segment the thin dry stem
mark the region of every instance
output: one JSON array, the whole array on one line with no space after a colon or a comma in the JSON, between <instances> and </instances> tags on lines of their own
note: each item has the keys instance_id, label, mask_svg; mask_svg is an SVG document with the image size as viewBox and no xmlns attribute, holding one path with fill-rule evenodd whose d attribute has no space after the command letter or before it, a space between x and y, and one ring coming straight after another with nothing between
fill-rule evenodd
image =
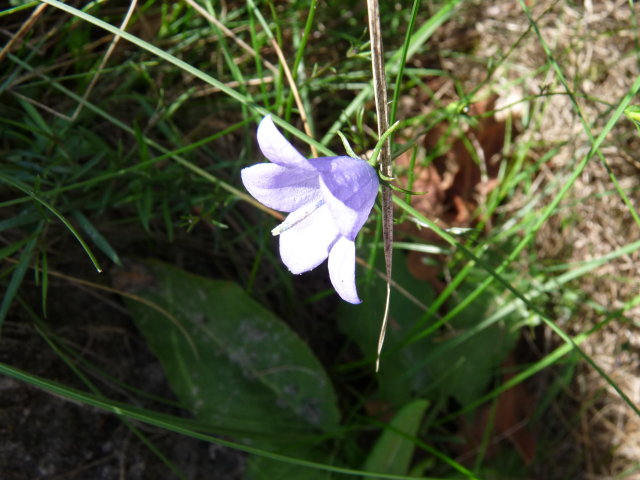
<instances>
[{"instance_id":1,"label":"thin dry stem","mask_svg":"<svg viewBox=\"0 0 640 480\"><path fill-rule=\"evenodd\" d=\"M389 129L389 118L387 92L379 14L378 0L367 0L369 28L371 46L372 68L375 100L378 124L378 134L380 138ZM393 215L393 207L391 195L391 189L383 184L382 189L383 241L387 282L385 310L377 348L376 371L379 371L380 356L384 340L388 319L390 299L390 287L392 272ZM380 170L383 175L389 178L393 176L391 157L390 140L388 137L384 142L380 154Z\"/></svg>"},{"instance_id":2,"label":"thin dry stem","mask_svg":"<svg viewBox=\"0 0 640 480\"><path fill-rule=\"evenodd\" d=\"M224 83L224 85L230 88L236 88L242 85L247 86L258 86L265 83L272 83L276 80L272 75L267 77L257 78L250 79L242 83L238 81L232 81ZM196 98L210 95L221 91L218 87L208 85L194 92L191 98Z\"/></svg>"},{"instance_id":3,"label":"thin dry stem","mask_svg":"<svg viewBox=\"0 0 640 480\"><path fill-rule=\"evenodd\" d=\"M47 6L47 4L41 4L35 9L29 17L23 24L17 32L16 32L2 49L0 52L0 62L2 62L6 56L17 42L27 33L43 12Z\"/></svg>"},{"instance_id":4,"label":"thin dry stem","mask_svg":"<svg viewBox=\"0 0 640 480\"><path fill-rule=\"evenodd\" d=\"M118 43L120 39L120 35L115 35L108 48L96 72L82 97L86 102L100 75ZM129 6L129 8L119 28L125 30L130 20L137 5L137 0L132 0ZM74 121L82 110L85 102L81 102L77 107L70 120Z\"/></svg>"},{"instance_id":5,"label":"thin dry stem","mask_svg":"<svg viewBox=\"0 0 640 480\"><path fill-rule=\"evenodd\" d=\"M271 43L276 53L283 68L286 77L292 90L296 104L298 107L301 120L302 120L305 132L309 137L313 136L308 120L308 117L294 79L281 49L274 38L271 38ZM310 146L313 157L317 157L318 153L315 145Z\"/></svg>"},{"instance_id":6,"label":"thin dry stem","mask_svg":"<svg viewBox=\"0 0 640 480\"><path fill-rule=\"evenodd\" d=\"M208 21L213 24L226 36L231 39L240 47L249 53L253 57L257 57L261 59L266 67L275 75L277 75L278 71L277 67L257 54L253 48L236 35L221 22L193 0L183 0L193 8Z\"/></svg>"},{"instance_id":7,"label":"thin dry stem","mask_svg":"<svg viewBox=\"0 0 640 480\"><path fill-rule=\"evenodd\" d=\"M53 115L66 121L73 121L70 117L46 105L31 98L21 94L11 89L10 90L11 94L16 97L37 107Z\"/></svg>"},{"instance_id":8,"label":"thin dry stem","mask_svg":"<svg viewBox=\"0 0 640 480\"><path fill-rule=\"evenodd\" d=\"M300 113L300 116L304 126L305 132L308 136L312 137L312 133L309 124L305 108L294 80L283 53L275 38L270 37L271 44L277 55L286 77L294 96L295 101ZM193 0L186 0L184 1L192 7L206 19L213 24L242 48L248 52L253 56L257 55L255 50L238 37L222 23ZM264 65L273 72L274 76L278 76L278 68L263 58ZM317 157L318 155L316 147L311 145L312 156Z\"/></svg>"}]
</instances>

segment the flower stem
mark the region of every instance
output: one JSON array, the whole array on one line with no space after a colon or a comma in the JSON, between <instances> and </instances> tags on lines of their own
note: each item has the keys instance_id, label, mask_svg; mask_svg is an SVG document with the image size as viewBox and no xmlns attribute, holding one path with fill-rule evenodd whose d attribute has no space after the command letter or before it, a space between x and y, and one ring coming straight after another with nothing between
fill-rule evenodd
<instances>
[{"instance_id":1,"label":"flower stem","mask_svg":"<svg viewBox=\"0 0 640 480\"><path fill-rule=\"evenodd\" d=\"M371 166L375 167L378 163L378 158L382 149L384 145L390 137L391 134L397 130L400 125L400 121L396 121L393 125L386 130L380 137L372 153L371 157L368 162ZM387 175L382 172L383 178L393 178Z\"/></svg>"},{"instance_id":2,"label":"flower stem","mask_svg":"<svg viewBox=\"0 0 640 480\"><path fill-rule=\"evenodd\" d=\"M380 25L380 17L378 0L367 0L369 32L370 36L373 80L374 86L374 95L378 125L378 134L381 138L389 128L389 118L386 81ZM379 371L380 355L386 330L389 310L392 266L393 218L393 207L390 187L382 185L382 216L383 237L387 285L385 310L378 343L376 365L376 371ZM380 172L387 177L393 177L390 149L390 140L388 135L382 145L380 152Z\"/></svg>"}]
</instances>

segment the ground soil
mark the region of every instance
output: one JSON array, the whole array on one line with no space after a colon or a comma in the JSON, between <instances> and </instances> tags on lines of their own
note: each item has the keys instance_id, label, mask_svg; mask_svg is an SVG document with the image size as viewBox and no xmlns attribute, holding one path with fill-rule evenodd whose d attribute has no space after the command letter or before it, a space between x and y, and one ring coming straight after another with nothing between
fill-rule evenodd
<instances>
[{"instance_id":1,"label":"ground soil","mask_svg":"<svg viewBox=\"0 0 640 480\"><path fill-rule=\"evenodd\" d=\"M2 480L62 480L165 479L178 478L136 435L123 420L110 413L63 399L7 377L0 378L0 471ZM119 382L135 386L141 390L171 400L176 400L166 382L161 366L140 337L115 296L89 293L66 281L54 279L51 285L47 327L48 333L55 341L72 348ZM139 423L132 423L188 479L212 479L233 480L241 478L246 456L242 453ZM89 389L60 358L37 332L31 319L19 318L16 310L3 327L3 337L0 343L0 360L34 374L85 391ZM124 390L114 381L85 371L90 382L108 397L174 415L189 417L188 413L181 409L152 402ZM86 279L96 276L82 267ZM33 298L34 311L39 309L39 300ZM31 285L31 292L37 292L35 285Z\"/></svg>"}]
</instances>

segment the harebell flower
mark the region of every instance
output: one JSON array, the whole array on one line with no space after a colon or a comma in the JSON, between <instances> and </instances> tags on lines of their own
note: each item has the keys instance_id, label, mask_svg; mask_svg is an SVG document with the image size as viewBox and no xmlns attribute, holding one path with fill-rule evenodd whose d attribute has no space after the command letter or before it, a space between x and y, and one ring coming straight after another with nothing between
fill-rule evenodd
<instances>
[{"instance_id":1,"label":"harebell flower","mask_svg":"<svg viewBox=\"0 0 640 480\"><path fill-rule=\"evenodd\" d=\"M271 231L280 237L280 255L283 262L293 274L298 274L311 270L328 258L328 267L331 283L340 297L349 303L360 303L355 282L355 238L370 214L378 191L379 181L375 169L362 159L345 156L325 157L307 159L296 150L277 129L269 115L260 122L257 134L258 144L263 154L271 163L263 163L244 168L241 172L242 181L250 194L267 207L289 213L284 222Z\"/></svg>"}]
</instances>

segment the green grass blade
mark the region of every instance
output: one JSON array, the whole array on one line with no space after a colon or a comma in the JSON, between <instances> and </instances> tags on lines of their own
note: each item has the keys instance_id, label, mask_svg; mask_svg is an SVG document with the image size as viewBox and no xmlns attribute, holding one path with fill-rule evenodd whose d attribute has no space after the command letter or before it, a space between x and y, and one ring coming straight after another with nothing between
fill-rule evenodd
<instances>
[{"instance_id":1,"label":"green grass blade","mask_svg":"<svg viewBox=\"0 0 640 480\"><path fill-rule=\"evenodd\" d=\"M283 462L335 473L368 478L382 478L392 480L432 480L444 480L433 477L413 477L401 475L383 474L373 474L360 470L340 467L304 460L270 452L209 435L201 433L197 423L191 428L186 426L189 422L182 418L163 414L123 403L99 398L94 395L79 391L56 382L39 377L1 362L0 363L0 373L34 386L39 389L67 399L97 408L132 420L136 420L150 425L211 443L220 445Z\"/></svg>"},{"instance_id":2,"label":"green grass blade","mask_svg":"<svg viewBox=\"0 0 640 480\"><path fill-rule=\"evenodd\" d=\"M76 210L73 215L78 224L101 251L115 264L121 266L122 264L120 259L117 253L108 241L98 230L88 218L80 211Z\"/></svg>"},{"instance_id":3,"label":"green grass blade","mask_svg":"<svg viewBox=\"0 0 640 480\"><path fill-rule=\"evenodd\" d=\"M500 283L516 297L524 303L530 311L535 312L562 340L573 348L618 394L636 414L640 417L640 408L618 386L604 371L601 367L596 364L591 357L582 350L576 342L561 329L543 312L507 281L500 273L507 267L504 261L499 268L494 269L475 255L467 248L459 243L451 236L399 198L394 196L394 202L413 216L427 225L443 239L460 249L473 261L484 269L490 276L473 293L469 295L445 316L450 317L467 306L494 280Z\"/></svg>"},{"instance_id":4,"label":"green grass blade","mask_svg":"<svg viewBox=\"0 0 640 480\"><path fill-rule=\"evenodd\" d=\"M3 297L0 306L0 329L4 321L15 296L29 266L38 238L38 233L35 233L26 245L18 260L17 264L11 278Z\"/></svg>"},{"instance_id":5,"label":"green grass blade","mask_svg":"<svg viewBox=\"0 0 640 480\"><path fill-rule=\"evenodd\" d=\"M391 106L389 123L394 124L396 120L396 117L404 70L409 49L411 42L411 37L420 4L420 0L414 0L410 16L410 20L407 29L405 40L402 47L398 64L399 66L398 71L396 75L396 79Z\"/></svg>"},{"instance_id":6,"label":"green grass blade","mask_svg":"<svg viewBox=\"0 0 640 480\"><path fill-rule=\"evenodd\" d=\"M405 54L405 58L410 58L416 53L441 25L453 15L455 8L462 0L450 0L444 5L426 22L412 35L409 45ZM345 123L357 110L361 108L365 101L371 98L373 94L373 85L370 81L351 102L347 107L345 107L337 120L333 124L322 138L321 142L324 146L328 144ZM403 55L403 51L396 51L391 57L386 65L387 74L393 73L399 69L401 60Z\"/></svg>"},{"instance_id":7,"label":"green grass blade","mask_svg":"<svg viewBox=\"0 0 640 480\"><path fill-rule=\"evenodd\" d=\"M41 0L46 3L118 36L127 41L170 63L210 85L218 89L244 106L263 116L271 114L275 123L291 134L311 145L315 146L318 150L326 155L333 155L332 151L323 144L308 136L268 110L254 103L252 99L236 91L213 77L155 46L129 33L80 10L57 0Z\"/></svg>"},{"instance_id":8,"label":"green grass blade","mask_svg":"<svg viewBox=\"0 0 640 480\"><path fill-rule=\"evenodd\" d=\"M27 187L3 174L0 172L0 180L2 180L8 184L22 191L34 200L46 208L57 217L74 236L78 241L89 257L98 272L102 272L100 265L95 256L84 240L66 218L52 205L42 199Z\"/></svg>"},{"instance_id":9,"label":"green grass blade","mask_svg":"<svg viewBox=\"0 0 640 480\"><path fill-rule=\"evenodd\" d=\"M415 447L413 440L418 431L429 402L422 399L418 399L402 407L390 422L389 427L393 428L384 429L371 450L365 463L365 469L374 472L380 472L400 474L407 473Z\"/></svg>"},{"instance_id":10,"label":"green grass blade","mask_svg":"<svg viewBox=\"0 0 640 480\"><path fill-rule=\"evenodd\" d=\"M53 339L50 333L41 320L29 306L26 302L20 299L21 306L35 322L37 332L55 353L67 366L80 381L98 398L106 399L95 384L86 376L69 356L67 356ZM187 480L187 478L147 437L142 431L126 418L121 420L141 441L148 448L181 480Z\"/></svg>"},{"instance_id":11,"label":"green grass blade","mask_svg":"<svg viewBox=\"0 0 640 480\"><path fill-rule=\"evenodd\" d=\"M27 2L21 5L17 5L13 7L5 9L0 11L0 18L9 15L20 12L20 11L31 8L38 5L40 3L37 1L33 1L31 2Z\"/></svg>"},{"instance_id":12,"label":"green grass blade","mask_svg":"<svg viewBox=\"0 0 640 480\"><path fill-rule=\"evenodd\" d=\"M635 82L627 94L619 103L598 137L594 138L590 127L585 119L573 93L570 88L565 76L547 44L530 12L529 8L523 0L519 0L520 5L527 16L532 27L538 38L540 43L546 54L548 59L557 75L581 123L586 134L592 145L591 150L587 156L589 159L593 154L597 154L601 162L607 171L618 193L624 202L634 219L636 224L640 226L640 218L633 204L618 182L604 155L599 149L600 145L624 113L632 99L636 95L640 89L640 76L636 78Z\"/></svg>"},{"instance_id":13,"label":"green grass blade","mask_svg":"<svg viewBox=\"0 0 640 480\"><path fill-rule=\"evenodd\" d=\"M26 237L13 243L7 246L0 249L0 260L1 260L11 255L21 248L27 243L31 240L31 237Z\"/></svg>"}]
</instances>

